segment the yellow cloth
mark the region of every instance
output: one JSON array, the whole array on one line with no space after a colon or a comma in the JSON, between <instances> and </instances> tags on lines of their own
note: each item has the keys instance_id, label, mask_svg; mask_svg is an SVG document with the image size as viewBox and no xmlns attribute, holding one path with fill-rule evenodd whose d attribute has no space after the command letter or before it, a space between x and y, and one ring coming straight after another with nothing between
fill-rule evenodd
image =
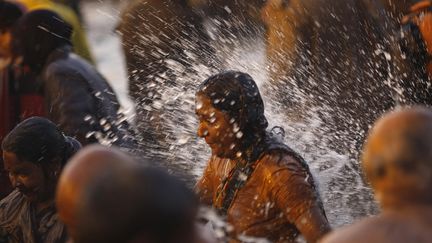
<instances>
[{"instance_id":1,"label":"yellow cloth","mask_svg":"<svg viewBox=\"0 0 432 243\"><path fill-rule=\"evenodd\" d=\"M47 9L57 13L61 17L68 23L73 26L73 31L71 39L74 48L74 52L90 62L94 63L93 59L91 55L85 33L76 14L68 7L62 4L56 3L49 0L16 0L16 2L23 4L29 11L39 9Z\"/></svg>"}]
</instances>

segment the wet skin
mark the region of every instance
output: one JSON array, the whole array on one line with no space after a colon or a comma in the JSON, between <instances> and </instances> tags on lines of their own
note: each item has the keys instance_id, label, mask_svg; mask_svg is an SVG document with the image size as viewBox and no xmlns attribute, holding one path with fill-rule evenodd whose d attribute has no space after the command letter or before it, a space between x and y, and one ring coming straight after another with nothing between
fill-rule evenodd
<instances>
[{"instance_id":1,"label":"wet skin","mask_svg":"<svg viewBox=\"0 0 432 243\"><path fill-rule=\"evenodd\" d=\"M197 133L199 137L204 138L206 142L210 147L212 151L212 154L222 158L235 158L240 144L240 139L236 139L235 133L237 129L236 124L227 114L213 107L211 99L199 93L196 97L196 114L199 120L199 124Z\"/></svg>"},{"instance_id":2,"label":"wet skin","mask_svg":"<svg viewBox=\"0 0 432 243\"><path fill-rule=\"evenodd\" d=\"M31 202L36 204L38 208L42 208L53 199L55 186L56 182L51 179L49 179L41 166L31 162L27 161L20 160L15 154L10 152L4 151L3 153L4 167L5 171L9 174L9 178L11 183L13 187L17 189Z\"/></svg>"}]
</instances>

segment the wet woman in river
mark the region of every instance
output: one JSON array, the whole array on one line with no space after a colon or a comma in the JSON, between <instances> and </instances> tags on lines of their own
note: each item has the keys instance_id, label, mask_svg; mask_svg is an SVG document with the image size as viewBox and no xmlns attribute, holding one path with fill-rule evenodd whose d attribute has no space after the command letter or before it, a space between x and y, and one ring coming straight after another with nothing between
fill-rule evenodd
<instances>
[{"instance_id":1,"label":"wet woman in river","mask_svg":"<svg viewBox=\"0 0 432 243\"><path fill-rule=\"evenodd\" d=\"M264 106L257 86L252 78L244 73L229 71L212 76L201 84L196 96L196 113L199 119L198 135L206 140L212 151L212 155L202 176L197 185L197 190L202 203L212 206L221 214L226 217L228 223L233 226L233 230L230 234L230 242L241 242L244 237L266 238L272 242L294 242L299 233L309 242L315 242L330 229L316 186L308 166L301 156L266 131L268 123L264 114Z\"/></svg>"},{"instance_id":2,"label":"wet woman in river","mask_svg":"<svg viewBox=\"0 0 432 243\"><path fill-rule=\"evenodd\" d=\"M60 173L67 160L82 146L73 138L64 135L55 124L44 118L32 117L18 124L5 138L2 143L2 148L5 171L8 172L10 181L15 190L0 202L0 242L19 243L25 242L30 243L42 242L47 243L66 242L66 230L63 224L58 218L54 200L55 190Z\"/></svg>"}]
</instances>

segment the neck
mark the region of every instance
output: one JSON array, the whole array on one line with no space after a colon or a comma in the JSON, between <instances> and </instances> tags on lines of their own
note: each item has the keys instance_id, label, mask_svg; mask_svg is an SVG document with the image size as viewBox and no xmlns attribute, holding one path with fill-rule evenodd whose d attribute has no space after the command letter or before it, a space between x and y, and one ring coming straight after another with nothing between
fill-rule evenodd
<instances>
[{"instance_id":1,"label":"neck","mask_svg":"<svg viewBox=\"0 0 432 243\"><path fill-rule=\"evenodd\" d=\"M264 149L265 139L266 137L265 132L255 133L247 133L248 135L246 136L242 145L241 154L240 159L242 164L249 164L255 162Z\"/></svg>"}]
</instances>

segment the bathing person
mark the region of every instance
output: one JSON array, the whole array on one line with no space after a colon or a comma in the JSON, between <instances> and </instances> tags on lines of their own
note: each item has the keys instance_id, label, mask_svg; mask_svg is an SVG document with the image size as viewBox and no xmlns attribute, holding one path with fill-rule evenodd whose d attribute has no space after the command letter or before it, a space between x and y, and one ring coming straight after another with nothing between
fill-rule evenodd
<instances>
[{"instance_id":1,"label":"bathing person","mask_svg":"<svg viewBox=\"0 0 432 243\"><path fill-rule=\"evenodd\" d=\"M160 170L143 166L135 163L133 159L114 148L106 148L99 145L94 145L84 149L70 161L62 174L57 191L56 201L58 206L60 219L65 223L72 240L76 243L108 243L112 242L169 243L194 243L198 242L195 226L195 219L197 211L197 201L192 191L174 177Z\"/></svg>"},{"instance_id":2,"label":"bathing person","mask_svg":"<svg viewBox=\"0 0 432 243\"><path fill-rule=\"evenodd\" d=\"M107 82L93 66L72 52L71 39L72 30L70 25L65 22L54 12L47 10L35 10L26 14L17 22L12 31L13 55L16 60L22 60L21 66L30 68L33 72L37 74L42 83L45 106L48 118L58 125L66 133L77 138L83 145L96 142L113 144L130 148L134 146L130 134L129 126L124 117L119 111L120 107L114 92Z\"/></svg>"},{"instance_id":3,"label":"bathing person","mask_svg":"<svg viewBox=\"0 0 432 243\"><path fill-rule=\"evenodd\" d=\"M206 140L212 151L211 157L203 174L196 187L202 203L213 206L221 214L226 216L227 222L233 226L230 242L241 242L242 237L253 237L266 238L272 242L295 242L296 237L301 234L305 237L308 242L315 242L330 229L315 183L307 164L298 154L266 131L268 124L264 112L264 106L257 86L252 78L246 73L229 71L218 74L209 78L202 83L196 95L196 111L199 121L198 135Z\"/></svg>"},{"instance_id":4,"label":"bathing person","mask_svg":"<svg viewBox=\"0 0 432 243\"><path fill-rule=\"evenodd\" d=\"M420 243L431 242L432 236L432 197L431 193L432 187L432 111L426 108L416 107L399 110L385 115L377 122L371 131L364 147L362 161L363 169L373 188L377 199L382 208L382 213L377 216L365 219L353 225L334 232L324 239L322 243L336 243L349 242L353 243L368 242L392 243L405 242L415 242Z\"/></svg>"},{"instance_id":5,"label":"bathing person","mask_svg":"<svg viewBox=\"0 0 432 243\"><path fill-rule=\"evenodd\" d=\"M44 242L48 243L57 242L66 242L66 230L63 223L59 221L54 203L55 190L59 176L63 167L68 160L80 147L79 142L71 137L66 136L57 128L55 124L44 118L32 117L18 124L4 139L2 145L4 167L15 190L0 202L0 242L20 243L24 242L29 243Z\"/></svg>"}]
</instances>

